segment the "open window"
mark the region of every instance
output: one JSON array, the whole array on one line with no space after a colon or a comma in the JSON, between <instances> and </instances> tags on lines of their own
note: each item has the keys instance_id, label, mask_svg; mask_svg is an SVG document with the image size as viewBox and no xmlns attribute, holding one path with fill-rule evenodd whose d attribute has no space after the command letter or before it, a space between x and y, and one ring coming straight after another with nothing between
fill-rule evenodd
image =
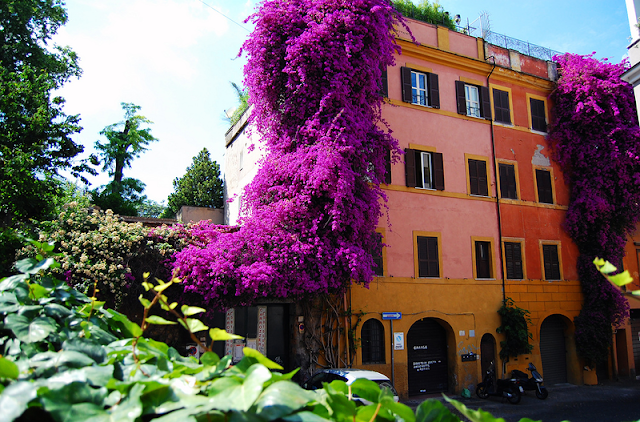
<instances>
[{"instance_id":1,"label":"open window","mask_svg":"<svg viewBox=\"0 0 640 422\"><path fill-rule=\"evenodd\" d=\"M417 70L407 67L401 67L402 93L403 101L409 103L437 108L440 108L439 91L439 84L438 75L428 72Z\"/></svg>"},{"instance_id":2,"label":"open window","mask_svg":"<svg viewBox=\"0 0 640 422\"><path fill-rule=\"evenodd\" d=\"M457 103L457 113L473 117L482 118L490 120L491 118L491 101L488 87L467 83L459 79L455 84Z\"/></svg>"},{"instance_id":3,"label":"open window","mask_svg":"<svg viewBox=\"0 0 640 422\"><path fill-rule=\"evenodd\" d=\"M406 183L407 187L413 187L427 189L444 190L443 154L432 151L428 151L409 149L405 150L405 169Z\"/></svg>"}]
</instances>

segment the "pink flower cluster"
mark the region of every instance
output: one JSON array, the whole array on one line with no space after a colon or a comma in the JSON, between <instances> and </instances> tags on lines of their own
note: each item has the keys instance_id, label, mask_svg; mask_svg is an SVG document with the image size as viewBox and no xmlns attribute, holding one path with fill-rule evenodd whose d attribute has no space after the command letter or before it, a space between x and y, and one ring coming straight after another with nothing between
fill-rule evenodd
<instances>
[{"instance_id":1,"label":"pink flower cluster","mask_svg":"<svg viewBox=\"0 0 640 422\"><path fill-rule=\"evenodd\" d=\"M595 256L605 258L617 265L621 263L628 235L634 231L640 215L640 135L632 87L619 78L626 68L625 62L616 65L587 56L567 54L556 58L561 76L553 95L555 121L550 130L549 139L556 160L560 165L571 190L571 200L564 224L565 229L576 243L581 254L578 264L578 271L585 300L580 316L576 318L576 340L579 352L591 362L605 359L611 339L611 327L620 324L628 314L628 304L619 291L613 288L595 269L591 262Z\"/></svg>"},{"instance_id":2,"label":"pink flower cluster","mask_svg":"<svg viewBox=\"0 0 640 422\"><path fill-rule=\"evenodd\" d=\"M259 173L247 188L243 200L244 221L238 231L221 233L218 227L201 227L200 236L208 237L208 242L188 247L176 255L176 265L185 281L185 290L199 294L212 306L220 307L251 304L258 297L300 297L311 294L340 291L353 282L367 285L373 276L371 252L379 240L375 230L386 197L378 185L384 181L385 159L390 152L396 160L399 155L398 146L380 115L381 96L380 91L381 71L393 64L394 40L393 26L401 19L387 0L266 0L251 18L256 28L242 48L249 58L245 70L245 82L254 108L250 120L268 148Z\"/></svg>"}]
</instances>

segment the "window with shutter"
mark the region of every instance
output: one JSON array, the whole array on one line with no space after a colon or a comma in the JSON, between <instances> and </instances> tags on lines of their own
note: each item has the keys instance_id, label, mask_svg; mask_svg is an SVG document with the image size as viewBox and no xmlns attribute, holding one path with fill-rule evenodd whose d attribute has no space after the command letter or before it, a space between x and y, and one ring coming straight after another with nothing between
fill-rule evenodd
<instances>
[{"instance_id":1,"label":"window with shutter","mask_svg":"<svg viewBox=\"0 0 640 422\"><path fill-rule=\"evenodd\" d=\"M381 322L375 319L370 319L365 321L362 327L361 334L362 358L362 363L385 363L384 332L384 328Z\"/></svg>"},{"instance_id":2,"label":"window with shutter","mask_svg":"<svg viewBox=\"0 0 640 422\"><path fill-rule=\"evenodd\" d=\"M499 163L499 170L500 192L501 198L510 199L518 199L516 182L515 171L515 166L512 164Z\"/></svg>"},{"instance_id":3,"label":"window with shutter","mask_svg":"<svg viewBox=\"0 0 640 422\"><path fill-rule=\"evenodd\" d=\"M486 162L482 160L468 159L469 179L469 184L470 194L475 195L484 196L488 196L488 188L487 177Z\"/></svg>"},{"instance_id":4,"label":"window with shutter","mask_svg":"<svg viewBox=\"0 0 640 422\"><path fill-rule=\"evenodd\" d=\"M518 280L523 279L523 273L522 256L521 243L517 242L504 242L505 260L506 274L506 278L512 280Z\"/></svg>"},{"instance_id":5,"label":"window with shutter","mask_svg":"<svg viewBox=\"0 0 640 422\"><path fill-rule=\"evenodd\" d=\"M489 93L488 87L467 84L462 81L455 81L457 105L457 113L465 115L480 118L491 119L491 111Z\"/></svg>"},{"instance_id":6,"label":"window with shutter","mask_svg":"<svg viewBox=\"0 0 640 422\"><path fill-rule=\"evenodd\" d=\"M475 252L476 274L476 278L481 279L492 278L492 274L491 255L491 243L487 241L475 241Z\"/></svg>"},{"instance_id":7,"label":"window with shutter","mask_svg":"<svg viewBox=\"0 0 640 422\"><path fill-rule=\"evenodd\" d=\"M554 244L542 244L543 257L544 269L544 274L545 280L561 280L561 276L559 259L558 254L558 245Z\"/></svg>"},{"instance_id":8,"label":"window with shutter","mask_svg":"<svg viewBox=\"0 0 640 422\"><path fill-rule=\"evenodd\" d=\"M418 267L418 277L440 277L438 246L438 237L428 237L418 236L417 239Z\"/></svg>"},{"instance_id":9,"label":"window with shutter","mask_svg":"<svg viewBox=\"0 0 640 422\"><path fill-rule=\"evenodd\" d=\"M502 123L511 124L510 108L509 101L509 92L496 89L493 89L494 109L494 121Z\"/></svg>"},{"instance_id":10,"label":"window with shutter","mask_svg":"<svg viewBox=\"0 0 640 422\"><path fill-rule=\"evenodd\" d=\"M425 106L428 106L436 108L440 108L439 93L439 88L438 75L426 72L422 72L406 67L401 67L402 93L402 97L404 102Z\"/></svg>"},{"instance_id":11,"label":"window with shutter","mask_svg":"<svg viewBox=\"0 0 640 422\"><path fill-rule=\"evenodd\" d=\"M530 98L531 124L531 129L541 132L546 132L547 130L546 118L545 107L545 101L533 98Z\"/></svg>"},{"instance_id":12,"label":"window with shutter","mask_svg":"<svg viewBox=\"0 0 640 422\"><path fill-rule=\"evenodd\" d=\"M540 169L535 169L538 198L538 202L542 203L553 204L553 190L552 185L551 174L548 170Z\"/></svg>"},{"instance_id":13,"label":"window with shutter","mask_svg":"<svg viewBox=\"0 0 640 422\"><path fill-rule=\"evenodd\" d=\"M444 182L443 159L441 153L423 151L411 149L405 149L405 169L406 183L407 187L414 187L428 189L444 190Z\"/></svg>"}]
</instances>

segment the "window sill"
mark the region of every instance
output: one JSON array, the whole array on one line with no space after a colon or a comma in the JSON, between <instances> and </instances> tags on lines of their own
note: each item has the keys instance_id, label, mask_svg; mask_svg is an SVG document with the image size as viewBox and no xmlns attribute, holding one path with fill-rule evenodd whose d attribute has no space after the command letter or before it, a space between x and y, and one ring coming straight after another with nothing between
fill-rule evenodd
<instances>
[{"instance_id":1,"label":"window sill","mask_svg":"<svg viewBox=\"0 0 640 422\"><path fill-rule=\"evenodd\" d=\"M483 281L494 281L497 279L495 278L474 278L474 280Z\"/></svg>"},{"instance_id":2,"label":"window sill","mask_svg":"<svg viewBox=\"0 0 640 422\"><path fill-rule=\"evenodd\" d=\"M532 128L529 128L529 130L533 133L543 135L545 136L548 135L548 132L544 131L539 131Z\"/></svg>"},{"instance_id":3,"label":"window sill","mask_svg":"<svg viewBox=\"0 0 640 422\"><path fill-rule=\"evenodd\" d=\"M492 197L488 195L484 195L469 193L468 195L473 197L486 198L492 198Z\"/></svg>"}]
</instances>

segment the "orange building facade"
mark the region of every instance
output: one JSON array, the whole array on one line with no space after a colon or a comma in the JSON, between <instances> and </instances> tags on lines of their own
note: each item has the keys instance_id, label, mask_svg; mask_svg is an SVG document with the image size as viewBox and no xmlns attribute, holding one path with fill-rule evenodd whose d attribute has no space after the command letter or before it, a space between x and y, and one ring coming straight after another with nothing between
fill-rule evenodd
<instances>
[{"instance_id":1,"label":"orange building facade","mask_svg":"<svg viewBox=\"0 0 640 422\"><path fill-rule=\"evenodd\" d=\"M472 392L492 361L500 378L533 362L548 383L596 383L595 371L587 371L576 353L573 319L579 314L583 301L576 268L578 249L561 227L570 199L560 168L553 162L545 136L553 106L548 99L557 78L556 64L496 46L449 29L408 19L411 34L400 27L396 38L403 51L396 56L396 65L387 69L384 80L385 102L381 112L405 154L390 166L385 186L387 216L378 223L384 244L377 275L368 288L353 286L347 295L352 313L363 315L361 319L350 318L356 341L355 356L353 366L388 374L402 397L442 392L459 393L466 388ZM293 303L278 302L244 310L228 310L225 328L240 333L238 320L255 332L257 349L298 366L292 346L304 336L303 319ZM609 368L598 368L598 376L635 376L640 360L640 302L632 304L631 319L615 332ZM501 324L498 311L506 298L529 312L532 352L504 362L498 356L504 336L495 331ZM255 160L250 166L242 162L247 145L260 140L245 138L246 118L228 132L225 174L225 197L241 200L243 187L255 174ZM628 243L624 265L637 280L640 264L640 232ZM238 209L226 209L225 224L234 224ZM279 333L273 342L267 333ZM263 329L274 321L275 330ZM270 354L270 344L280 348ZM233 345L227 344L226 353L230 353Z\"/></svg>"},{"instance_id":2,"label":"orange building facade","mask_svg":"<svg viewBox=\"0 0 640 422\"><path fill-rule=\"evenodd\" d=\"M549 382L583 383L583 370L575 350L573 319L579 312L583 301L576 271L577 248L561 227L570 197L558 166L552 161L545 137L551 106L548 99L557 76L555 64L486 43L480 39L421 22L408 20L415 42L401 29L397 38L402 49L395 66L386 70L387 99L382 112L405 153L400 162L392 164L389 184L385 186L388 199L388 219L381 219L379 231L385 236L381 271L369 288L354 287L350 290L352 311L366 313L356 332L361 341L355 366L381 371L392 378L402 396L473 390L491 361L496 361L498 377L533 362ZM498 354L503 336L495 333L501 322L497 312L505 298L511 298L516 306L530 311L533 352L512 359L502 366Z\"/></svg>"}]
</instances>

